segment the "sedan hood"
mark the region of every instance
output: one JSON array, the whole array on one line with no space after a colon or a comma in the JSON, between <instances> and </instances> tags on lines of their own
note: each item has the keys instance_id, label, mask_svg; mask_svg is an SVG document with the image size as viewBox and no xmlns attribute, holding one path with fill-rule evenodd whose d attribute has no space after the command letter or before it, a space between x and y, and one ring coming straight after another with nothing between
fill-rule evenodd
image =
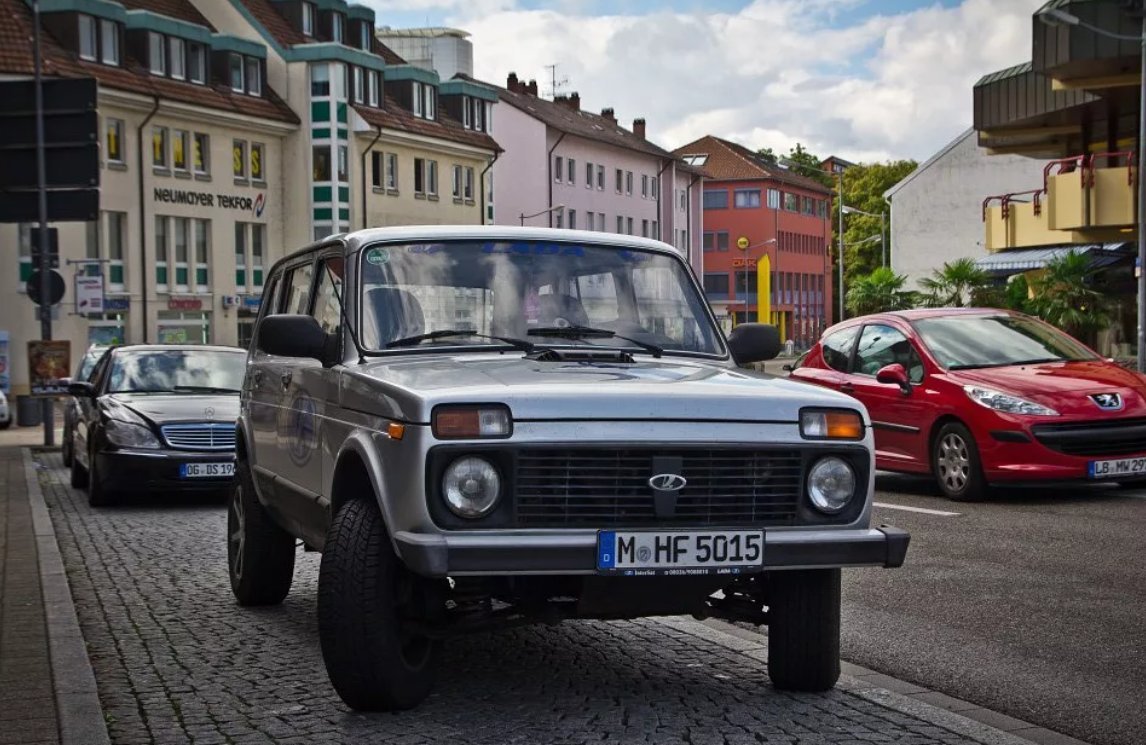
<instances>
[{"instance_id":1,"label":"sedan hood","mask_svg":"<svg viewBox=\"0 0 1146 745\"><path fill-rule=\"evenodd\" d=\"M1131 411L1146 412L1146 378L1105 360L1090 361L1050 363L955 371L949 374L951 379L966 384L978 385L1023 397L1052 408L1062 414L1082 414L1100 417L1103 413L1090 396L1097 394L1118 393L1124 405L1114 414L1122 416Z\"/></svg>"},{"instance_id":2,"label":"sedan hood","mask_svg":"<svg viewBox=\"0 0 1146 745\"><path fill-rule=\"evenodd\" d=\"M120 393L107 396L108 413L113 416L116 408L124 409L155 424L197 421L234 422L239 415L239 394L192 394Z\"/></svg>"},{"instance_id":3,"label":"sedan hood","mask_svg":"<svg viewBox=\"0 0 1146 745\"><path fill-rule=\"evenodd\" d=\"M356 370L344 390L349 406L363 405L384 416L396 416L412 421L427 422L433 406L444 403L505 403L516 420L580 419L585 420L703 420L797 422L801 407L816 406L863 408L854 399L825 389L715 363L681 358L643 359L633 364L591 361L542 362L518 356L494 354L438 355L371 362ZM378 397L380 386L388 395ZM377 411L380 403L388 410Z\"/></svg>"}]
</instances>

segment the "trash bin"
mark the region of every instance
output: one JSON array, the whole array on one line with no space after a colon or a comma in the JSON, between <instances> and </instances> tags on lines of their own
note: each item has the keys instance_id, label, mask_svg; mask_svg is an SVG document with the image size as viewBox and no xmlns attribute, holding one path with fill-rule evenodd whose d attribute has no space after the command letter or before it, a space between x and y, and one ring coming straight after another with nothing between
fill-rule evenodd
<instances>
[{"instance_id":1,"label":"trash bin","mask_svg":"<svg viewBox=\"0 0 1146 745\"><path fill-rule=\"evenodd\" d=\"M40 426L43 422L42 411L42 401L40 398L25 395L16 397L16 416L17 426L26 427Z\"/></svg>"}]
</instances>

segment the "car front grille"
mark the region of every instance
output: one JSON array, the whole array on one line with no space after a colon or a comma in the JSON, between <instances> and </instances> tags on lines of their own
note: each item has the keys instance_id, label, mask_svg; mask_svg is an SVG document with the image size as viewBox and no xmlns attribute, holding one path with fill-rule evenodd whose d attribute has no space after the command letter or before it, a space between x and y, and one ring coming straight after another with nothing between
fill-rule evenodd
<instances>
[{"instance_id":1,"label":"car front grille","mask_svg":"<svg viewBox=\"0 0 1146 745\"><path fill-rule=\"evenodd\" d=\"M161 432L169 447L184 450L192 450L213 451L234 450L236 439L234 423L192 423L166 425L161 427Z\"/></svg>"},{"instance_id":2,"label":"car front grille","mask_svg":"<svg viewBox=\"0 0 1146 745\"><path fill-rule=\"evenodd\" d=\"M799 452L780 450L690 449L560 449L526 449L516 457L514 507L516 525L531 527L563 527L583 525L618 527L658 524L779 526L794 524L803 481L802 457ZM662 499L660 515L649 479L657 473L653 459L679 458L679 472L688 482L666 506Z\"/></svg>"},{"instance_id":3,"label":"car front grille","mask_svg":"<svg viewBox=\"0 0 1146 745\"><path fill-rule=\"evenodd\" d=\"M1119 456L1146 452L1146 418L1129 418L1096 422L1036 425L1032 430L1037 440L1047 447L1065 454L1077 456Z\"/></svg>"}]
</instances>

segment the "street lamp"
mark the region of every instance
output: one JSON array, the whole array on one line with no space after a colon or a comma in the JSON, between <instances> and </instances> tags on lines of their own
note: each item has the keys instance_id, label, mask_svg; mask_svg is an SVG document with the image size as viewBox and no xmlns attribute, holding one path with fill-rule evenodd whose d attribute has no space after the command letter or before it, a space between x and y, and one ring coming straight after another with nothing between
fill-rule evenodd
<instances>
[{"instance_id":1,"label":"street lamp","mask_svg":"<svg viewBox=\"0 0 1146 745\"><path fill-rule=\"evenodd\" d=\"M838 180L839 229L838 244L838 274L839 312L837 321L843 320L844 316L844 253L843 230L843 217L845 209L843 201L843 178L844 170L840 169L834 173L820 168L794 162L785 158L781 158L777 161L785 167L806 169L818 172L830 177L834 175Z\"/></svg>"},{"instance_id":2,"label":"street lamp","mask_svg":"<svg viewBox=\"0 0 1146 745\"><path fill-rule=\"evenodd\" d=\"M560 210L564 210L566 205L560 204L538 212L528 215L523 213L519 215L521 226L524 226L524 220L529 219Z\"/></svg>"},{"instance_id":3,"label":"street lamp","mask_svg":"<svg viewBox=\"0 0 1146 745\"><path fill-rule=\"evenodd\" d=\"M1099 35L1118 40L1139 42L1140 48L1139 125L1138 139L1137 230L1138 265L1140 269L1137 279L1137 366L1138 372L1146 372L1146 191L1142 183L1142 174L1146 172L1146 13L1142 13L1142 30L1138 36L1116 34L1095 26L1066 11L1056 8L1047 8L1037 14L1038 19L1049 26L1079 26Z\"/></svg>"},{"instance_id":4,"label":"street lamp","mask_svg":"<svg viewBox=\"0 0 1146 745\"><path fill-rule=\"evenodd\" d=\"M886 267L888 264L888 258L886 248L885 234L886 230L885 213L883 212L877 214L864 211L857 208L844 206L843 211L846 214L859 214L872 217L879 217L881 221L881 227L879 236L881 247L881 265ZM853 246L858 244L852 244Z\"/></svg>"}]
</instances>

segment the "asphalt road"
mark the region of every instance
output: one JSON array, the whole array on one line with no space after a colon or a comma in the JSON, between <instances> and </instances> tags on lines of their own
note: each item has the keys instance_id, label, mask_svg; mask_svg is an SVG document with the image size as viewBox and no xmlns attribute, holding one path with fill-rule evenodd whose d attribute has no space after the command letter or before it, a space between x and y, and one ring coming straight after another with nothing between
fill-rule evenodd
<instances>
[{"instance_id":1,"label":"asphalt road","mask_svg":"<svg viewBox=\"0 0 1146 745\"><path fill-rule=\"evenodd\" d=\"M1146 735L1146 492L1084 486L1066 490L1009 490L978 504L953 503L937 495L927 480L882 474L877 479L877 503L959 513L947 516L877 506L874 520L907 529L913 535L905 567L895 570L857 570L845 572L843 657L847 660L1100 745L1142 745Z\"/></svg>"}]
</instances>

